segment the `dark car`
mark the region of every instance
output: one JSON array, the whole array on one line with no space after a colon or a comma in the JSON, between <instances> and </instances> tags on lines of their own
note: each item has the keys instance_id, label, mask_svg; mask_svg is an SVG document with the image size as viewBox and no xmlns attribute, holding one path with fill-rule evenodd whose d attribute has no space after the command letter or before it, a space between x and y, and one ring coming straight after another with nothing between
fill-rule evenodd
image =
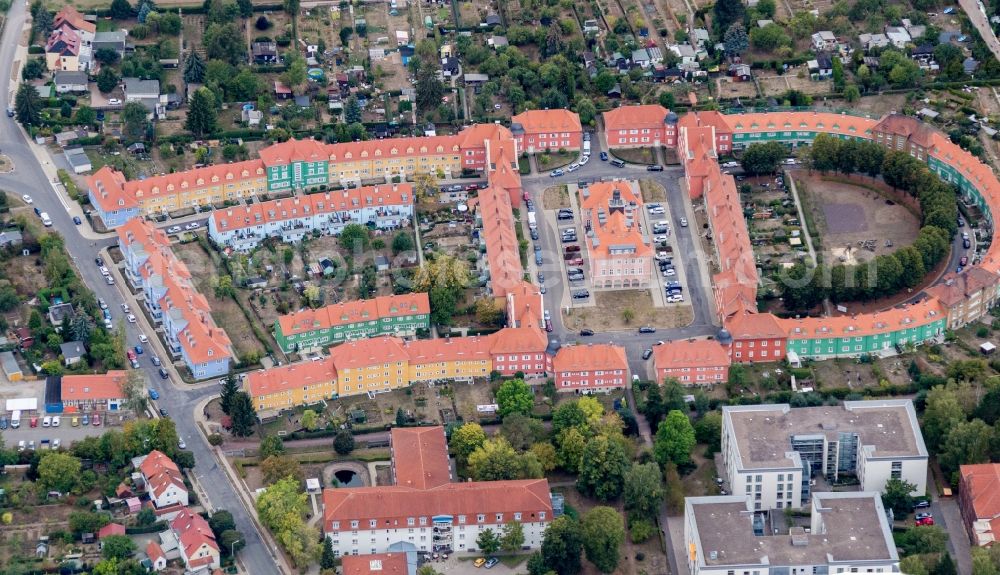
<instances>
[{"instance_id":1,"label":"dark car","mask_svg":"<svg viewBox=\"0 0 1000 575\"><path fill-rule=\"evenodd\" d=\"M36 216L40 216L41 214L41 212L40 208L36 207L33 208L36 215Z\"/></svg>"},{"instance_id":2,"label":"dark car","mask_svg":"<svg viewBox=\"0 0 1000 575\"><path fill-rule=\"evenodd\" d=\"M95 259L95 264L98 266L104 266L104 261L102 257L98 256Z\"/></svg>"},{"instance_id":3,"label":"dark car","mask_svg":"<svg viewBox=\"0 0 1000 575\"><path fill-rule=\"evenodd\" d=\"M163 417L167 417L168 415L168 413L166 409L164 408L159 408L159 414Z\"/></svg>"},{"instance_id":4,"label":"dark car","mask_svg":"<svg viewBox=\"0 0 1000 575\"><path fill-rule=\"evenodd\" d=\"M82 225L82 221L80 217L78 216L74 216L73 219L74 224L77 225Z\"/></svg>"},{"instance_id":5,"label":"dark car","mask_svg":"<svg viewBox=\"0 0 1000 575\"><path fill-rule=\"evenodd\" d=\"M964 249L968 249L971 247L971 243L969 239L963 239L963 247Z\"/></svg>"},{"instance_id":6,"label":"dark car","mask_svg":"<svg viewBox=\"0 0 1000 575\"><path fill-rule=\"evenodd\" d=\"M959 262L961 266L966 266L968 262L968 258L967 256L963 256L960 258L960 262Z\"/></svg>"},{"instance_id":7,"label":"dark car","mask_svg":"<svg viewBox=\"0 0 1000 575\"><path fill-rule=\"evenodd\" d=\"M643 353L642 356L642 360L647 360L652 356L653 352L654 351L650 348L646 348Z\"/></svg>"},{"instance_id":8,"label":"dark car","mask_svg":"<svg viewBox=\"0 0 1000 575\"><path fill-rule=\"evenodd\" d=\"M663 166L659 165L649 165L651 166L647 166L646 170L648 171L655 172L663 171Z\"/></svg>"},{"instance_id":9,"label":"dark car","mask_svg":"<svg viewBox=\"0 0 1000 575\"><path fill-rule=\"evenodd\" d=\"M168 379L169 375L167 371L164 367L160 367L159 372L160 375L162 379Z\"/></svg>"},{"instance_id":10,"label":"dark car","mask_svg":"<svg viewBox=\"0 0 1000 575\"><path fill-rule=\"evenodd\" d=\"M656 332L656 328L651 326L643 326L638 329L639 333L654 333Z\"/></svg>"},{"instance_id":11,"label":"dark car","mask_svg":"<svg viewBox=\"0 0 1000 575\"><path fill-rule=\"evenodd\" d=\"M539 235L536 229L531 229L530 232L530 236L532 240L537 240L539 239Z\"/></svg>"},{"instance_id":12,"label":"dark car","mask_svg":"<svg viewBox=\"0 0 1000 575\"><path fill-rule=\"evenodd\" d=\"M151 388L148 391L148 392L150 399L155 400L159 399L159 395L157 391Z\"/></svg>"},{"instance_id":13,"label":"dark car","mask_svg":"<svg viewBox=\"0 0 1000 575\"><path fill-rule=\"evenodd\" d=\"M545 328L546 332L551 332L553 331L553 327L552 323L550 319L546 319L545 322Z\"/></svg>"},{"instance_id":14,"label":"dark car","mask_svg":"<svg viewBox=\"0 0 1000 575\"><path fill-rule=\"evenodd\" d=\"M590 295L588 290L580 290L572 292L572 297L575 299L589 299Z\"/></svg>"},{"instance_id":15,"label":"dark car","mask_svg":"<svg viewBox=\"0 0 1000 575\"><path fill-rule=\"evenodd\" d=\"M625 163L624 161L619 159L615 159L610 162L611 164L612 165L618 168L623 168L625 167Z\"/></svg>"},{"instance_id":16,"label":"dark car","mask_svg":"<svg viewBox=\"0 0 1000 575\"><path fill-rule=\"evenodd\" d=\"M608 155L607 153L602 151L599 155L601 161L607 161L608 159Z\"/></svg>"},{"instance_id":17,"label":"dark car","mask_svg":"<svg viewBox=\"0 0 1000 575\"><path fill-rule=\"evenodd\" d=\"M594 335L594 331L590 329L582 329L579 333L580 336L592 336Z\"/></svg>"}]
</instances>

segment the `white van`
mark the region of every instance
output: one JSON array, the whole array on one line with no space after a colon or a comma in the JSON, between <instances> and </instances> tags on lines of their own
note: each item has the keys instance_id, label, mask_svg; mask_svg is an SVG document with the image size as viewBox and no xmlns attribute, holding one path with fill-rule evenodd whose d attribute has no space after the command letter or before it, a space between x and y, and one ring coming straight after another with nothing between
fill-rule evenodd
<instances>
[{"instance_id":1,"label":"white van","mask_svg":"<svg viewBox=\"0 0 1000 575\"><path fill-rule=\"evenodd\" d=\"M14 410L12 414L10 426L13 428L19 428L20 424L21 412L20 410Z\"/></svg>"}]
</instances>

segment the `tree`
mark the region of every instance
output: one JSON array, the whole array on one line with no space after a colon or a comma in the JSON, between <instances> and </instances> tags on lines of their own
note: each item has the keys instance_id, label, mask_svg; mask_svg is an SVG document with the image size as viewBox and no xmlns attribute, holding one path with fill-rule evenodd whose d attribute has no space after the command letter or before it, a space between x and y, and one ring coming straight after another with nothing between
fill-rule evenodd
<instances>
[{"instance_id":1,"label":"tree","mask_svg":"<svg viewBox=\"0 0 1000 575\"><path fill-rule=\"evenodd\" d=\"M204 82L206 69L205 62L197 51L191 51L185 60L183 74L184 81L189 84L194 83L199 84Z\"/></svg>"},{"instance_id":2,"label":"tree","mask_svg":"<svg viewBox=\"0 0 1000 575\"><path fill-rule=\"evenodd\" d=\"M104 559L112 560L114 559L123 560L131 557L137 548L135 543L126 535L111 535L101 539L101 552Z\"/></svg>"},{"instance_id":3,"label":"tree","mask_svg":"<svg viewBox=\"0 0 1000 575\"><path fill-rule=\"evenodd\" d=\"M556 437L558 444L558 457L559 465L564 469L572 473L579 473L584 451L586 447L586 440L579 428L573 427L560 432Z\"/></svg>"},{"instance_id":4,"label":"tree","mask_svg":"<svg viewBox=\"0 0 1000 575\"><path fill-rule=\"evenodd\" d=\"M547 473L555 469L558 463L558 457L554 446L548 442L540 442L532 445L530 451L542 467L543 471Z\"/></svg>"},{"instance_id":5,"label":"tree","mask_svg":"<svg viewBox=\"0 0 1000 575\"><path fill-rule=\"evenodd\" d=\"M244 547L246 543L245 538L240 531L234 529L230 529L222 532L217 538L219 542L223 556L228 556L236 553Z\"/></svg>"},{"instance_id":6,"label":"tree","mask_svg":"<svg viewBox=\"0 0 1000 575\"><path fill-rule=\"evenodd\" d=\"M717 0L713 7L713 23L718 31L726 30L733 24L738 22L742 23L745 16L745 8L742 0Z\"/></svg>"},{"instance_id":7,"label":"tree","mask_svg":"<svg viewBox=\"0 0 1000 575\"><path fill-rule=\"evenodd\" d=\"M530 415L534 404L534 397L531 388L521 379L512 379L504 382L500 387L496 395L496 399L498 406L498 414L503 418L508 415L518 413L524 415Z\"/></svg>"},{"instance_id":8,"label":"tree","mask_svg":"<svg viewBox=\"0 0 1000 575\"><path fill-rule=\"evenodd\" d=\"M776 24L772 23L762 27L758 27L751 30L750 35L750 41L755 48L766 51L773 51L783 46L791 44L791 38L787 35L782 27Z\"/></svg>"},{"instance_id":9,"label":"tree","mask_svg":"<svg viewBox=\"0 0 1000 575\"><path fill-rule=\"evenodd\" d=\"M719 452L721 448L721 435L722 419L721 415L717 410L704 415L694 424L694 428L697 442L706 445L706 452L713 454Z\"/></svg>"},{"instance_id":10,"label":"tree","mask_svg":"<svg viewBox=\"0 0 1000 575\"><path fill-rule=\"evenodd\" d=\"M901 555L909 555L919 553L941 553L945 551L948 535L940 526L918 526L894 536L896 546L902 551Z\"/></svg>"},{"instance_id":11,"label":"tree","mask_svg":"<svg viewBox=\"0 0 1000 575\"><path fill-rule=\"evenodd\" d=\"M208 521L210 527L217 538L221 537L221 534L226 531L235 529L235 522L231 512L223 509L217 511L211 515Z\"/></svg>"},{"instance_id":12,"label":"tree","mask_svg":"<svg viewBox=\"0 0 1000 575\"><path fill-rule=\"evenodd\" d=\"M351 95L347 100L344 110L344 121L349 124L358 123L362 121L362 111L357 96Z\"/></svg>"},{"instance_id":13,"label":"tree","mask_svg":"<svg viewBox=\"0 0 1000 575\"><path fill-rule=\"evenodd\" d=\"M497 300L492 297L482 297L477 299L475 303L476 317L477 322L486 326L500 326L504 317L504 312L502 307L497 304Z\"/></svg>"},{"instance_id":14,"label":"tree","mask_svg":"<svg viewBox=\"0 0 1000 575\"><path fill-rule=\"evenodd\" d=\"M362 252L368 249L370 241L370 232L366 226L355 223L345 225L340 236L339 242L342 248L354 252Z\"/></svg>"},{"instance_id":15,"label":"tree","mask_svg":"<svg viewBox=\"0 0 1000 575\"><path fill-rule=\"evenodd\" d=\"M593 438L587 443L582 455L577 486L581 493L601 501L610 501L621 495L624 486L625 476L629 468L629 458L621 443L601 435Z\"/></svg>"},{"instance_id":16,"label":"tree","mask_svg":"<svg viewBox=\"0 0 1000 575\"><path fill-rule=\"evenodd\" d=\"M133 13L132 7L127 0L113 0L110 6L109 15L116 20L125 20L131 17Z\"/></svg>"},{"instance_id":17,"label":"tree","mask_svg":"<svg viewBox=\"0 0 1000 575\"><path fill-rule=\"evenodd\" d=\"M202 87L195 92L191 100L185 125L185 128L200 137L213 133L217 130L217 117L215 97L208 88Z\"/></svg>"},{"instance_id":18,"label":"tree","mask_svg":"<svg viewBox=\"0 0 1000 575\"><path fill-rule=\"evenodd\" d=\"M480 551L485 554L488 555L492 554L499 550L501 543L500 537L491 529L487 528L480 532L477 538L476 543Z\"/></svg>"},{"instance_id":19,"label":"tree","mask_svg":"<svg viewBox=\"0 0 1000 575\"><path fill-rule=\"evenodd\" d=\"M942 386L936 386L928 392L925 404L926 405L923 418L923 434L927 444L931 451L938 452L948 432L960 422L965 421L965 415L954 392Z\"/></svg>"},{"instance_id":20,"label":"tree","mask_svg":"<svg viewBox=\"0 0 1000 575\"><path fill-rule=\"evenodd\" d=\"M239 390L238 382L234 374L229 372L222 387L220 398L221 407L224 413L231 415L232 406L236 395Z\"/></svg>"},{"instance_id":21,"label":"tree","mask_svg":"<svg viewBox=\"0 0 1000 575\"><path fill-rule=\"evenodd\" d=\"M487 437L481 426L477 423L473 422L467 422L452 432L449 447L452 453L460 464L465 464L472 453L486 442Z\"/></svg>"},{"instance_id":22,"label":"tree","mask_svg":"<svg viewBox=\"0 0 1000 575\"><path fill-rule=\"evenodd\" d=\"M941 467L947 472L958 472L959 465L985 463L990 461L991 445L994 435L994 429L981 420L975 419L971 421L961 421L955 424L948 432L939 456Z\"/></svg>"},{"instance_id":23,"label":"tree","mask_svg":"<svg viewBox=\"0 0 1000 575\"><path fill-rule=\"evenodd\" d=\"M233 434L239 437L247 437L253 433L256 422L256 415L252 400L246 392L241 391L235 394L230 416L231 420L231 430Z\"/></svg>"},{"instance_id":24,"label":"tree","mask_svg":"<svg viewBox=\"0 0 1000 575\"><path fill-rule=\"evenodd\" d=\"M124 406L135 414L142 414L146 409L148 402L148 395L145 384L145 378L143 372L138 370L129 370L126 375L125 379L121 384L122 397L125 399Z\"/></svg>"},{"instance_id":25,"label":"tree","mask_svg":"<svg viewBox=\"0 0 1000 575\"><path fill-rule=\"evenodd\" d=\"M266 484L271 484L287 477L292 477L298 482L303 481L304 473L299 462L287 455L272 455L260 463L260 470Z\"/></svg>"},{"instance_id":26,"label":"tree","mask_svg":"<svg viewBox=\"0 0 1000 575\"><path fill-rule=\"evenodd\" d=\"M500 434L509 441L514 448L519 451L523 451L529 448L533 444L541 439L545 436L545 430L541 421L532 417L519 413L513 413L504 417L500 430Z\"/></svg>"},{"instance_id":27,"label":"tree","mask_svg":"<svg viewBox=\"0 0 1000 575\"><path fill-rule=\"evenodd\" d=\"M732 24L726 31L724 37L724 42L726 53L730 55L738 55L746 51L749 45L749 41L747 33L742 24L737 22Z\"/></svg>"},{"instance_id":28,"label":"tree","mask_svg":"<svg viewBox=\"0 0 1000 575\"><path fill-rule=\"evenodd\" d=\"M137 522L139 526L147 526L151 525L156 522L157 518L155 512L150 507L144 507L136 516Z\"/></svg>"},{"instance_id":29,"label":"tree","mask_svg":"<svg viewBox=\"0 0 1000 575\"><path fill-rule=\"evenodd\" d=\"M849 103L854 103L860 99L860 90L856 84L851 83L846 86L844 90L844 99Z\"/></svg>"},{"instance_id":30,"label":"tree","mask_svg":"<svg viewBox=\"0 0 1000 575\"><path fill-rule=\"evenodd\" d=\"M563 515L553 520L545 531L540 551L543 565L549 570L561 575L576 575L581 569L580 555L582 548L582 542L580 525L569 516Z\"/></svg>"},{"instance_id":31,"label":"tree","mask_svg":"<svg viewBox=\"0 0 1000 575\"><path fill-rule=\"evenodd\" d=\"M655 437L654 448L654 458L662 467L671 462L679 466L689 464L691 451L696 443L695 433L688 417L680 411L672 410L667 415L666 419L660 424Z\"/></svg>"},{"instance_id":32,"label":"tree","mask_svg":"<svg viewBox=\"0 0 1000 575\"><path fill-rule=\"evenodd\" d=\"M625 509L639 517L652 518L656 516L664 499L664 491L661 472L660 468L653 462L647 463L633 463L625 475L623 493Z\"/></svg>"},{"instance_id":33,"label":"tree","mask_svg":"<svg viewBox=\"0 0 1000 575\"><path fill-rule=\"evenodd\" d=\"M18 121L23 125L39 125L41 117L42 103L34 86L26 82L22 82L19 86L15 96L15 110Z\"/></svg>"},{"instance_id":34,"label":"tree","mask_svg":"<svg viewBox=\"0 0 1000 575\"><path fill-rule=\"evenodd\" d=\"M312 431L317 427L318 423L318 414L314 410L310 409L306 409L303 413L301 419L301 423L304 429L308 431Z\"/></svg>"},{"instance_id":35,"label":"tree","mask_svg":"<svg viewBox=\"0 0 1000 575\"><path fill-rule=\"evenodd\" d=\"M780 142L770 142L766 143L757 143L749 145L744 152L741 162L744 171L752 175L769 174L775 172L780 161L786 156L787 152L786 148Z\"/></svg>"},{"instance_id":36,"label":"tree","mask_svg":"<svg viewBox=\"0 0 1000 575\"><path fill-rule=\"evenodd\" d=\"M355 440L353 435L348 429L340 429L336 435L334 441L334 448L337 453L341 455L348 455L355 449Z\"/></svg>"},{"instance_id":37,"label":"tree","mask_svg":"<svg viewBox=\"0 0 1000 575\"><path fill-rule=\"evenodd\" d=\"M151 127L147 116L148 112L145 106L138 102L129 102L124 105L121 115L123 123L123 131L126 141L148 140L147 135L147 130Z\"/></svg>"},{"instance_id":38,"label":"tree","mask_svg":"<svg viewBox=\"0 0 1000 575\"><path fill-rule=\"evenodd\" d=\"M323 548L320 561L320 566L322 570L333 569L336 567L336 556L333 550L331 539L328 537L323 537Z\"/></svg>"},{"instance_id":39,"label":"tree","mask_svg":"<svg viewBox=\"0 0 1000 575\"><path fill-rule=\"evenodd\" d=\"M599 506L593 508L584 515L581 527L582 543L587 559L597 567L602 573L610 573L616 570L620 557L619 549L624 542L625 531L623 519L619 513L611 507Z\"/></svg>"},{"instance_id":40,"label":"tree","mask_svg":"<svg viewBox=\"0 0 1000 575\"><path fill-rule=\"evenodd\" d=\"M900 572L909 575L930 575L922 557L919 555L913 555L902 558L900 562Z\"/></svg>"},{"instance_id":41,"label":"tree","mask_svg":"<svg viewBox=\"0 0 1000 575\"><path fill-rule=\"evenodd\" d=\"M913 500L911 493L916 490L916 486L903 480L892 478L887 481L882 494L882 499L884 507L888 509L892 509L897 516L904 516L910 512L913 508Z\"/></svg>"},{"instance_id":42,"label":"tree","mask_svg":"<svg viewBox=\"0 0 1000 575\"><path fill-rule=\"evenodd\" d=\"M578 97L575 102L575 110L580 117L581 123L584 125L590 125L596 116L597 112L596 107L592 99L584 97Z\"/></svg>"},{"instance_id":43,"label":"tree","mask_svg":"<svg viewBox=\"0 0 1000 575\"><path fill-rule=\"evenodd\" d=\"M449 255L438 255L432 260L427 262L417 270L413 280L414 292L429 292L434 288L450 290L464 289L470 281L469 269L465 262Z\"/></svg>"},{"instance_id":44,"label":"tree","mask_svg":"<svg viewBox=\"0 0 1000 575\"><path fill-rule=\"evenodd\" d=\"M38 482L44 489L68 493L76 486L80 478L81 464L79 459L67 453L49 451L41 453L41 459L37 466Z\"/></svg>"},{"instance_id":45,"label":"tree","mask_svg":"<svg viewBox=\"0 0 1000 575\"><path fill-rule=\"evenodd\" d=\"M957 575L957 571L954 560L951 557L950 553L946 552L941 555L941 556L934 570L934 575ZM921 549L914 552L923 553L928 552ZM940 528L936 528L943 533L945 533Z\"/></svg>"},{"instance_id":46,"label":"tree","mask_svg":"<svg viewBox=\"0 0 1000 575\"><path fill-rule=\"evenodd\" d=\"M263 438L260 444L258 451L258 457L262 461L274 455L282 455L285 453L285 449L282 438L276 435L268 435Z\"/></svg>"},{"instance_id":47,"label":"tree","mask_svg":"<svg viewBox=\"0 0 1000 575\"><path fill-rule=\"evenodd\" d=\"M32 31L34 34L44 40L48 38L52 30L54 21L52 13L43 8L33 13Z\"/></svg>"},{"instance_id":48,"label":"tree","mask_svg":"<svg viewBox=\"0 0 1000 575\"><path fill-rule=\"evenodd\" d=\"M290 58L286 58L286 70L281 76L282 81L291 89L297 91L301 85L305 84L308 77L306 62L296 51Z\"/></svg>"},{"instance_id":49,"label":"tree","mask_svg":"<svg viewBox=\"0 0 1000 575\"><path fill-rule=\"evenodd\" d=\"M505 551L510 552L519 551L524 544L525 538L523 528L520 522L514 521L510 521L504 525L500 541L501 548Z\"/></svg>"},{"instance_id":50,"label":"tree","mask_svg":"<svg viewBox=\"0 0 1000 575\"><path fill-rule=\"evenodd\" d=\"M490 481L519 479L522 467L521 459L505 438L498 438L492 440L488 439L479 447L469 455L468 460L469 475L477 481Z\"/></svg>"},{"instance_id":51,"label":"tree","mask_svg":"<svg viewBox=\"0 0 1000 575\"><path fill-rule=\"evenodd\" d=\"M97 513L86 511L72 511L69 517L69 525L70 529L73 533L78 535L82 533L95 533L110 522L109 515L102 513Z\"/></svg>"},{"instance_id":52,"label":"tree","mask_svg":"<svg viewBox=\"0 0 1000 575\"><path fill-rule=\"evenodd\" d=\"M444 95L444 86L440 80L438 80L436 71L433 67L422 62L418 71L415 85L417 110L425 114L430 111L436 109L441 102Z\"/></svg>"},{"instance_id":53,"label":"tree","mask_svg":"<svg viewBox=\"0 0 1000 575\"><path fill-rule=\"evenodd\" d=\"M213 23L208 25L204 33L202 42L209 60L222 60L234 66L238 65L246 60L246 46L243 32L235 22L230 22L225 24Z\"/></svg>"}]
</instances>

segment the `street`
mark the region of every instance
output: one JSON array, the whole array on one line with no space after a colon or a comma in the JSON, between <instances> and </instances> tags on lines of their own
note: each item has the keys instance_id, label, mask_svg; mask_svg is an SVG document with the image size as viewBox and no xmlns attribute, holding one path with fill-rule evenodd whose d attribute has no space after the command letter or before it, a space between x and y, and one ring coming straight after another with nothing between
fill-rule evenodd
<instances>
[{"instance_id":1,"label":"street","mask_svg":"<svg viewBox=\"0 0 1000 575\"><path fill-rule=\"evenodd\" d=\"M54 229L64 237L66 249L77 267L82 279L98 298L103 298L116 313L116 318L121 317L120 304L127 301L118 289L128 289L119 282L108 286L94 261L103 248L117 244L115 236L94 240L84 235L84 226L75 226L71 217L83 214L78 205L71 205L57 193L43 167L43 163L53 171L50 161L36 156L14 119L3 116L0 137L0 150L12 159L16 168L12 174L0 174L0 187L17 195L30 194L34 200L34 205L51 216ZM218 386L210 385L193 388L178 387L179 377L171 377L171 386L164 385L150 361L144 358L140 365L151 387L161 394L156 406L168 410L176 425L178 435L185 440L197 463L193 471L210 500L212 509L228 509L233 515L237 527L247 539L247 545L239 557L244 564L253 566L252 572L268 575L281 573L236 492L236 487L220 466L194 419L194 408L204 398L218 393ZM26 19L26 3L14 2L8 12L0 49L0 75L11 79L13 63L26 53L26 47L18 45ZM138 340L139 331L136 324L125 323L127 340L133 346ZM3 108L13 105L11 92L1 95ZM155 352L163 359L168 357L159 345ZM87 235L97 238L86 228Z\"/></svg>"}]
</instances>

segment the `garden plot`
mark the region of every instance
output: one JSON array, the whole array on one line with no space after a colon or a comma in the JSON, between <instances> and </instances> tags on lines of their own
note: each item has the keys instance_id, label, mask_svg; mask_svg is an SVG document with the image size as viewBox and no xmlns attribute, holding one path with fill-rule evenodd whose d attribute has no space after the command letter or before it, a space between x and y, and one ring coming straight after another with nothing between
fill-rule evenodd
<instances>
[{"instance_id":1,"label":"garden plot","mask_svg":"<svg viewBox=\"0 0 1000 575\"><path fill-rule=\"evenodd\" d=\"M780 96L790 90L796 90L804 94L814 95L831 93L832 85L829 80L815 81L808 76L808 70L804 66L790 70L782 76L756 76L764 97L775 97ZM804 74L803 78L798 77L799 70Z\"/></svg>"},{"instance_id":2,"label":"garden plot","mask_svg":"<svg viewBox=\"0 0 1000 575\"><path fill-rule=\"evenodd\" d=\"M753 81L740 82L728 77L720 77L715 80L716 84L716 90L719 95L719 99L752 98L757 98L757 90Z\"/></svg>"},{"instance_id":3,"label":"garden plot","mask_svg":"<svg viewBox=\"0 0 1000 575\"><path fill-rule=\"evenodd\" d=\"M197 52L204 57L205 53L204 47L202 42L203 36L205 19L203 15L183 15L182 20L184 44L183 49Z\"/></svg>"}]
</instances>

